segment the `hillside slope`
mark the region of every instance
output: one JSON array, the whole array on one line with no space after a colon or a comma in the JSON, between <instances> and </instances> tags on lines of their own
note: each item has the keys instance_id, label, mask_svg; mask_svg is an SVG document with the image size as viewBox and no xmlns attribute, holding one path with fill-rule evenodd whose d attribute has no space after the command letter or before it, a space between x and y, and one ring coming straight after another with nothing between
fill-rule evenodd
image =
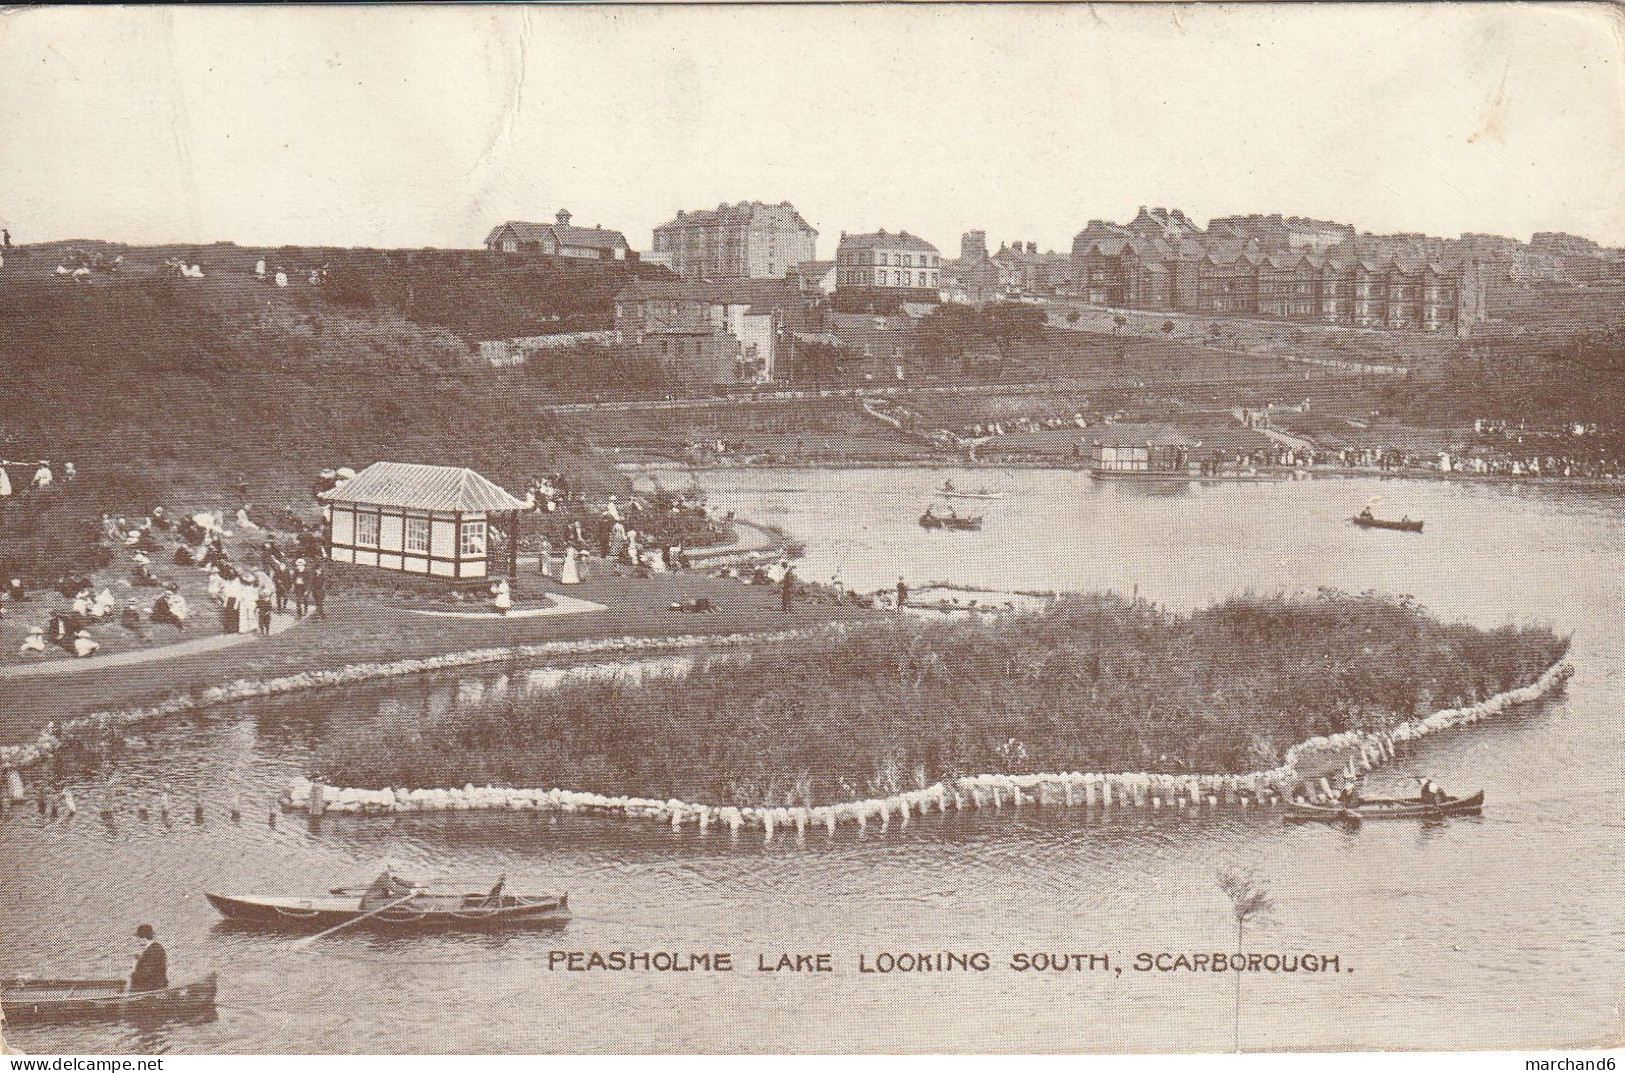
<instances>
[{"instance_id":1,"label":"hillside slope","mask_svg":"<svg viewBox=\"0 0 1625 1073\"><path fill-rule=\"evenodd\" d=\"M10 256L0 275L0 453L11 459L72 459L83 475L118 474L148 488L172 507L239 506L238 482L257 506L309 508L311 477L324 466L360 466L381 458L472 466L515 488L531 475L563 469L595 485L616 483L614 471L584 456L531 412L522 377L504 376L477 360L466 341L448 331L414 323L387 309L348 309L302 281L283 289L256 282L251 274L205 268L205 279L166 279L160 250L128 254L120 271L79 282L53 274L65 251L36 247L29 257Z\"/></svg>"},{"instance_id":2,"label":"hillside slope","mask_svg":"<svg viewBox=\"0 0 1625 1073\"><path fill-rule=\"evenodd\" d=\"M425 328L443 329L471 342L554 332L612 328L614 293L635 280L671 277L664 267L633 262L586 262L473 250L239 246L231 243L137 247L91 240L77 240L25 248L0 274L23 265L29 273L49 272L78 250L110 260L122 255L132 272L149 269L172 257L203 267L206 279L254 283L255 264L262 259L269 270L284 269L290 279L290 290L318 290L335 305L351 309L389 311ZM330 274L327 288L309 288L308 272L326 267Z\"/></svg>"}]
</instances>

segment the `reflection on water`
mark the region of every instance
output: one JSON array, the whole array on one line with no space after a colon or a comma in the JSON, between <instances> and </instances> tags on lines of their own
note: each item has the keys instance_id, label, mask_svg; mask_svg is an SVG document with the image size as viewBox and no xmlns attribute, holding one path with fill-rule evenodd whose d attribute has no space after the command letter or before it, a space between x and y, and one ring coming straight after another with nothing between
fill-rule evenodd
<instances>
[{"instance_id":1,"label":"reflection on water","mask_svg":"<svg viewBox=\"0 0 1625 1073\"><path fill-rule=\"evenodd\" d=\"M1229 950L1235 936L1214 870L1232 861L1257 869L1277 898L1274 914L1248 932L1258 952L1337 954L1349 974L1246 977L1242 1038L1249 1048L1570 1044L1617 1034L1618 980L1625 977L1625 884L1618 866L1623 668L1620 498L1424 482L1333 481L1209 488L1100 485L1074 473L1009 472L981 534L925 534L913 523L930 490L954 470L704 474L712 500L747 517L776 501L786 529L810 545L802 573L880 588L897 578L1031 589L1117 587L1183 607L1247 588L1376 588L1413 594L1440 613L1484 623L1537 619L1574 632L1577 673L1566 696L1430 742L1383 777L1395 789L1412 769L1488 793L1485 816L1440 824L1370 823L1358 831L1287 825L1258 814L1021 809L937 816L899 828L775 839L595 817L458 813L386 818L274 816L272 799L336 727L555 687L559 669L508 667L269 699L184 716L109 763L87 760L63 770L81 811L53 822L28 808L0 816L5 974L120 975L135 924L150 920L170 950L173 979L221 972L219 1018L205 1025L14 1028L17 1044L29 1051L980 1050L1228 1048L1233 1033L1230 977L1134 972L1136 952ZM510 890L568 890L577 915L562 932L407 937L343 931L302 952L287 936L223 928L200 892L312 892L365 882L385 857L412 875L481 889L505 872ZM733 973L572 972L549 966L553 951L731 951ZM901 952L987 952L988 972L858 973L858 958ZM1016 952L1104 953L1125 972L1012 972ZM1429 524L1424 536L1359 532L1345 519L1372 496ZM757 955L828 951L837 972L791 978L757 972ZM682 673L683 660L647 662L638 673Z\"/></svg>"}]
</instances>

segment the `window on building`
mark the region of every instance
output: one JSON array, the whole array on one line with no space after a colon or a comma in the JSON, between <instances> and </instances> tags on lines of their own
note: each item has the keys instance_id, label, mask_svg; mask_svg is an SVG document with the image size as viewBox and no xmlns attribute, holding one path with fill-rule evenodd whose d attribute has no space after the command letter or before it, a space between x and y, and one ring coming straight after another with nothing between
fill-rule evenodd
<instances>
[{"instance_id":1,"label":"window on building","mask_svg":"<svg viewBox=\"0 0 1625 1073\"><path fill-rule=\"evenodd\" d=\"M482 520L463 522L460 529L459 552L462 557L478 557L486 555L486 522Z\"/></svg>"},{"instance_id":2,"label":"window on building","mask_svg":"<svg viewBox=\"0 0 1625 1073\"><path fill-rule=\"evenodd\" d=\"M409 517L405 520L404 537L404 547L406 551L413 552L427 553L429 549L430 529L430 522L429 518Z\"/></svg>"},{"instance_id":3,"label":"window on building","mask_svg":"<svg viewBox=\"0 0 1625 1073\"><path fill-rule=\"evenodd\" d=\"M357 513L355 525L355 538L357 546L377 548L379 543L380 518L377 514Z\"/></svg>"}]
</instances>

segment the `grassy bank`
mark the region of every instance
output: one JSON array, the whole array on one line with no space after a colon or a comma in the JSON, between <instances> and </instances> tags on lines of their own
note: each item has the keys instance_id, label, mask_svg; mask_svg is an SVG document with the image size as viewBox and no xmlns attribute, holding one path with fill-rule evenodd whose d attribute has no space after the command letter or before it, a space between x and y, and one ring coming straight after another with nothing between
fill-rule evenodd
<instances>
[{"instance_id":1,"label":"grassy bank","mask_svg":"<svg viewBox=\"0 0 1625 1073\"><path fill-rule=\"evenodd\" d=\"M569 433L537 415L519 377L503 375L477 359L465 341L444 330L415 323L387 308L349 309L308 283L281 289L254 282L252 275L223 273L193 280L167 279L154 265L128 260L119 273L76 284L49 275L50 258L33 258L14 272L8 257L8 284L0 289L0 331L6 339L5 382L0 389L0 458L75 462L81 478L74 491L30 504L22 494L0 521L0 563L42 579L93 565L83 559L94 543L82 536L103 511L137 515L162 502L173 513L242 507L313 515L311 480L322 467L362 466L379 459L471 466L516 490L531 476L562 471L590 494L626 489L623 480ZM13 485L28 481L30 468L10 468Z\"/></svg>"},{"instance_id":2,"label":"grassy bank","mask_svg":"<svg viewBox=\"0 0 1625 1073\"><path fill-rule=\"evenodd\" d=\"M1441 707L1469 703L1532 680L1563 653L1568 641L1543 628L1478 629L1439 622L1409 602L1325 592L1316 598L1235 598L1184 617L1109 595L1068 598L1044 613L987 624L948 623L863 629L807 647L761 650L681 680L573 685L553 694L358 727L332 740L317 758L315 775L336 785L378 788L483 785L553 787L747 805L810 805L888 794L964 774L1063 771L1242 772L1274 766L1289 745L1321 734L1383 727Z\"/></svg>"},{"instance_id":3,"label":"grassy bank","mask_svg":"<svg viewBox=\"0 0 1625 1073\"><path fill-rule=\"evenodd\" d=\"M643 579L597 569L580 586L562 587L530 574L523 575L515 594L516 605L527 606L560 595L602 603L607 611L538 618L448 618L414 614L376 599L376 592L345 587L339 578L327 597L326 618L309 617L294 629L232 648L181 655L128 666L100 666L93 660L77 661L71 673L0 679L0 746L30 742L45 724L104 711L152 705L239 679L256 681L371 662L422 659L470 650L623 637L668 638L803 629L880 614L847 605L801 599L788 614L780 612L778 589L715 579L698 572L662 574ZM671 610L672 604L707 598L717 610L703 615Z\"/></svg>"}]
</instances>

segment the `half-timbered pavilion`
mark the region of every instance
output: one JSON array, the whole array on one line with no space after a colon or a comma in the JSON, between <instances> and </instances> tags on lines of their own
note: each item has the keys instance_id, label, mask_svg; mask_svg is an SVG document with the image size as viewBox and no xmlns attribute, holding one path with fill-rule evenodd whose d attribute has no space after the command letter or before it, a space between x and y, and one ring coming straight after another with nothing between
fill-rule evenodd
<instances>
[{"instance_id":1,"label":"half-timbered pavilion","mask_svg":"<svg viewBox=\"0 0 1625 1073\"><path fill-rule=\"evenodd\" d=\"M517 576L518 516L528 505L485 477L467 468L378 461L341 485L319 496L327 508L327 550L332 561L453 579L476 579L502 574Z\"/></svg>"}]
</instances>

